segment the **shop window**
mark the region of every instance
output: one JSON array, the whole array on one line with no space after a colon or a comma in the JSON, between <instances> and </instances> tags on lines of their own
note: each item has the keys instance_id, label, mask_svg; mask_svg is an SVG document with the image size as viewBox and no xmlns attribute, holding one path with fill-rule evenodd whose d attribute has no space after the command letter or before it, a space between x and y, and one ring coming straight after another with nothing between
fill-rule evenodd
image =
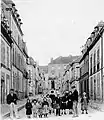
<instances>
[{"instance_id":1,"label":"shop window","mask_svg":"<svg viewBox=\"0 0 104 120\"><path fill-rule=\"evenodd\" d=\"M91 77L90 80L90 94L92 100L93 97L93 77Z\"/></svg>"},{"instance_id":2,"label":"shop window","mask_svg":"<svg viewBox=\"0 0 104 120\"><path fill-rule=\"evenodd\" d=\"M94 100L96 100L96 76L94 76Z\"/></svg>"},{"instance_id":3,"label":"shop window","mask_svg":"<svg viewBox=\"0 0 104 120\"><path fill-rule=\"evenodd\" d=\"M100 94L100 73L98 73L97 76L97 96L99 100Z\"/></svg>"},{"instance_id":4,"label":"shop window","mask_svg":"<svg viewBox=\"0 0 104 120\"><path fill-rule=\"evenodd\" d=\"M90 75L92 75L92 56L91 54L90 61Z\"/></svg>"},{"instance_id":5,"label":"shop window","mask_svg":"<svg viewBox=\"0 0 104 120\"><path fill-rule=\"evenodd\" d=\"M97 53L97 71L99 71L100 67L100 50L98 48Z\"/></svg>"},{"instance_id":6,"label":"shop window","mask_svg":"<svg viewBox=\"0 0 104 120\"><path fill-rule=\"evenodd\" d=\"M96 50L94 53L94 74L96 71Z\"/></svg>"},{"instance_id":7,"label":"shop window","mask_svg":"<svg viewBox=\"0 0 104 120\"><path fill-rule=\"evenodd\" d=\"M1 63L5 65L5 45L4 41L1 40Z\"/></svg>"}]
</instances>

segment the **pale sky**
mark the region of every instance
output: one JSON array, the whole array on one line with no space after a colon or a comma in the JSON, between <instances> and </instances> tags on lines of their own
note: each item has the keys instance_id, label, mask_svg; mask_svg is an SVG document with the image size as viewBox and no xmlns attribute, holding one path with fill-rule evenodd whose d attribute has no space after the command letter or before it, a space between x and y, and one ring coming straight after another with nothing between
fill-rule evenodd
<instances>
[{"instance_id":1,"label":"pale sky","mask_svg":"<svg viewBox=\"0 0 104 120\"><path fill-rule=\"evenodd\" d=\"M40 63L38 64L41 65L47 65L50 61L51 57L55 58L59 56L69 56L70 54L75 55L79 55L81 50L81 48L80 48L86 41L93 29L97 24L98 22L102 20L104 21L104 0L13 0L16 5L16 9L17 8L23 23L22 28L22 29L24 33L24 42L25 40L27 44L28 52L29 56L31 56Z\"/></svg>"}]
</instances>

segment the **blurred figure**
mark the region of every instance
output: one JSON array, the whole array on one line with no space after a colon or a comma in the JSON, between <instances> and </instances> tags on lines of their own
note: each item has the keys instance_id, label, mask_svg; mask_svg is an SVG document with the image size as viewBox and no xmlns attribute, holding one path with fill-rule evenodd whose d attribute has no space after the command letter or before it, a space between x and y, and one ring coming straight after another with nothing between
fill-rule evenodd
<instances>
[{"instance_id":1,"label":"blurred figure","mask_svg":"<svg viewBox=\"0 0 104 120\"><path fill-rule=\"evenodd\" d=\"M60 116L60 111L61 101L60 94L58 92L56 99L56 117L57 115Z\"/></svg>"},{"instance_id":2,"label":"blurred figure","mask_svg":"<svg viewBox=\"0 0 104 120\"><path fill-rule=\"evenodd\" d=\"M74 114L73 112L73 117L78 117L78 92L75 86L73 86L72 89L72 96L73 106L73 110Z\"/></svg>"},{"instance_id":3,"label":"blurred figure","mask_svg":"<svg viewBox=\"0 0 104 120\"><path fill-rule=\"evenodd\" d=\"M43 112L42 103L43 102L38 99L38 114L39 118L42 118Z\"/></svg>"},{"instance_id":4,"label":"blurred figure","mask_svg":"<svg viewBox=\"0 0 104 120\"><path fill-rule=\"evenodd\" d=\"M47 101L49 105L49 112L51 115L52 111L52 101L50 97L49 98L49 94L45 97L47 97Z\"/></svg>"},{"instance_id":5,"label":"blurred figure","mask_svg":"<svg viewBox=\"0 0 104 120\"><path fill-rule=\"evenodd\" d=\"M32 110L32 102L31 104L30 99L27 99L27 103L25 105L26 110L26 114L28 118L31 118Z\"/></svg>"},{"instance_id":6,"label":"blurred figure","mask_svg":"<svg viewBox=\"0 0 104 120\"><path fill-rule=\"evenodd\" d=\"M53 113L55 112L54 108L55 110L54 106L55 102L55 98L56 98L54 93L53 90L49 96L50 97L52 101L52 106L51 104L53 111L52 109Z\"/></svg>"},{"instance_id":7,"label":"blurred figure","mask_svg":"<svg viewBox=\"0 0 104 120\"><path fill-rule=\"evenodd\" d=\"M46 98L44 98L43 101L42 105L44 117L48 117L49 109L49 107L48 109L49 105Z\"/></svg>"},{"instance_id":8,"label":"blurred figure","mask_svg":"<svg viewBox=\"0 0 104 120\"><path fill-rule=\"evenodd\" d=\"M14 89L10 89L10 92L7 96L7 104L9 105L10 111L10 116L13 120L14 116L13 113L14 113L16 118L19 118L17 108L17 102L18 98L16 94L14 93Z\"/></svg>"},{"instance_id":9,"label":"blurred figure","mask_svg":"<svg viewBox=\"0 0 104 120\"><path fill-rule=\"evenodd\" d=\"M69 114L72 114L73 108L73 104L72 97L72 93L73 92L69 91L68 100L68 104L67 108L69 109Z\"/></svg>"},{"instance_id":10,"label":"blurred figure","mask_svg":"<svg viewBox=\"0 0 104 120\"><path fill-rule=\"evenodd\" d=\"M87 109L88 111L88 104L89 100L85 92L84 92L81 99L81 106L82 114L84 114L84 109L86 112L86 114L88 114Z\"/></svg>"},{"instance_id":11,"label":"blurred figure","mask_svg":"<svg viewBox=\"0 0 104 120\"><path fill-rule=\"evenodd\" d=\"M61 99L61 106L62 114L65 114L66 116L66 103L67 105L66 101L67 103L67 98L65 94L64 94Z\"/></svg>"},{"instance_id":12,"label":"blurred figure","mask_svg":"<svg viewBox=\"0 0 104 120\"><path fill-rule=\"evenodd\" d=\"M33 102L33 117L37 117L38 109L38 104L36 98Z\"/></svg>"}]
</instances>

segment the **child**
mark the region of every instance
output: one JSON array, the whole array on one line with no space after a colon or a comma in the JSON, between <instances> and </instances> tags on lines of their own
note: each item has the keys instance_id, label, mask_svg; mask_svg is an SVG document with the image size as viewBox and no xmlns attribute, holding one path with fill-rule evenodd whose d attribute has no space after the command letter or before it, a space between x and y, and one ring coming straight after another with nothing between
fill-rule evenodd
<instances>
[{"instance_id":1,"label":"child","mask_svg":"<svg viewBox=\"0 0 104 120\"><path fill-rule=\"evenodd\" d=\"M37 100L34 100L33 103L33 117L37 117L38 107Z\"/></svg>"},{"instance_id":2,"label":"child","mask_svg":"<svg viewBox=\"0 0 104 120\"><path fill-rule=\"evenodd\" d=\"M52 111L52 105L51 107L52 102L51 97L50 99L49 95L47 95L47 101L49 105L49 111L50 115Z\"/></svg>"},{"instance_id":3,"label":"child","mask_svg":"<svg viewBox=\"0 0 104 120\"><path fill-rule=\"evenodd\" d=\"M28 97L27 102L25 105L26 110L26 114L28 118L31 118L32 110L32 105L29 98Z\"/></svg>"},{"instance_id":4,"label":"child","mask_svg":"<svg viewBox=\"0 0 104 120\"><path fill-rule=\"evenodd\" d=\"M87 109L88 111L88 101L89 103L88 97L87 97L85 92L84 92L82 97L81 100L81 106L82 114L84 114L84 109L86 112L86 114L88 114Z\"/></svg>"},{"instance_id":5,"label":"child","mask_svg":"<svg viewBox=\"0 0 104 120\"><path fill-rule=\"evenodd\" d=\"M38 101L38 114L39 118L42 118L43 112L42 106L42 102L40 101Z\"/></svg>"},{"instance_id":6,"label":"child","mask_svg":"<svg viewBox=\"0 0 104 120\"><path fill-rule=\"evenodd\" d=\"M48 109L49 105L46 98L44 98L43 101L42 105L43 109L44 118L45 117L47 117L48 113L48 111L49 107Z\"/></svg>"}]
</instances>

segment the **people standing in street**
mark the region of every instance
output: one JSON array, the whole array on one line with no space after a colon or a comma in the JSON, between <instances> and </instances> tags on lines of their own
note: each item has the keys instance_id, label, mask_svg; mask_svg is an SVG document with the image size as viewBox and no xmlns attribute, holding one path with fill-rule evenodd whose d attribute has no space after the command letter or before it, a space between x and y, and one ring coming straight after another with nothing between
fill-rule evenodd
<instances>
[{"instance_id":1,"label":"people standing in street","mask_svg":"<svg viewBox=\"0 0 104 120\"><path fill-rule=\"evenodd\" d=\"M72 114L73 108L73 104L72 97L72 93L73 92L69 91L68 99L68 103L67 107L69 110L69 114Z\"/></svg>"},{"instance_id":2,"label":"people standing in street","mask_svg":"<svg viewBox=\"0 0 104 120\"><path fill-rule=\"evenodd\" d=\"M83 115L85 110L86 112L86 114L88 114L87 109L88 111L88 104L89 100L86 94L86 92L84 92L81 99L81 107L82 113Z\"/></svg>"},{"instance_id":3,"label":"people standing in street","mask_svg":"<svg viewBox=\"0 0 104 120\"><path fill-rule=\"evenodd\" d=\"M61 103L60 94L58 92L56 99L56 116L59 115L57 116L61 116L60 113L60 107Z\"/></svg>"},{"instance_id":4,"label":"people standing in street","mask_svg":"<svg viewBox=\"0 0 104 120\"><path fill-rule=\"evenodd\" d=\"M36 98L33 102L33 117L35 117L36 119L38 111L38 106Z\"/></svg>"},{"instance_id":5,"label":"people standing in street","mask_svg":"<svg viewBox=\"0 0 104 120\"><path fill-rule=\"evenodd\" d=\"M29 98L28 97L27 102L25 105L26 110L26 114L28 118L31 118L32 112L32 103L31 103Z\"/></svg>"},{"instance_id":6,"label":"people standing in street","mask_svg":"<svg viewBox=\"0 0 104 120\"><path fill-rule=\"evenodd\" d=\"M52 93L48 96L50 97L52 101L52 105L51 105L53 110L52 110L54 114L55 110L54 106L55 102L55 98L56 98L54 93Z\"/></svg>"},{"instance_id":7,"label":"people standing in street","mask_svg":"<svg viewBox=\"0 0 104 120\"><path fill-rule=\"evenodd\" d=\"M73 106L73 117L78 117L78 92L75 86L73 86L72 89L72 94Z\"/></svg>"},{"instance_id":8,"label":"people standing in street","mask_svg":"<svg viewBox=\"0 0 104 120\"><path fill-rule=\"evenodd\" d=\"M62 113L60 114L65 114L66 116L66 103L67 99L66 101L66 97L65 93L62 97L61 102L61 107Z\"/></svg>"},{"instance_id":9,"label":"people standing in street","mask_svg":"<svg viewBox=\"0 0 104 120\"><path fill-rule=\"evenodd\" d=\"M49 105L46 98L44 98L43 101L42 105L44 117L48 117L49 109Z\"/></svg>"},{"instance_id":10,"label":"people standing in street","mask_svg":"<svg viewBox=\"0 0 104 120\"><path fill-rule=\"evenodd\" d=\"M7 96L7 104L9 105L10 111L10 116L13 120L14 116L15 113L15 117L18 118L19 118L18 113L17 106L17 102L18 98L16 94L14 93L14 89L10 89L10 92ZM13 113L14 113L14 114L13 115Z\"/></svg>"},{"instance_id":11,"label":"people standing in street","mask_svg":"<svg viewBox=\"0 0 104 120\"><path fill-rule=\"evenodd\" d=\"M53 113L52 112L52 101L50 97L49 98L49 94L45 97L47 97L47 101L49 105L49 114Z\"/></svg>"}]
</instances>

